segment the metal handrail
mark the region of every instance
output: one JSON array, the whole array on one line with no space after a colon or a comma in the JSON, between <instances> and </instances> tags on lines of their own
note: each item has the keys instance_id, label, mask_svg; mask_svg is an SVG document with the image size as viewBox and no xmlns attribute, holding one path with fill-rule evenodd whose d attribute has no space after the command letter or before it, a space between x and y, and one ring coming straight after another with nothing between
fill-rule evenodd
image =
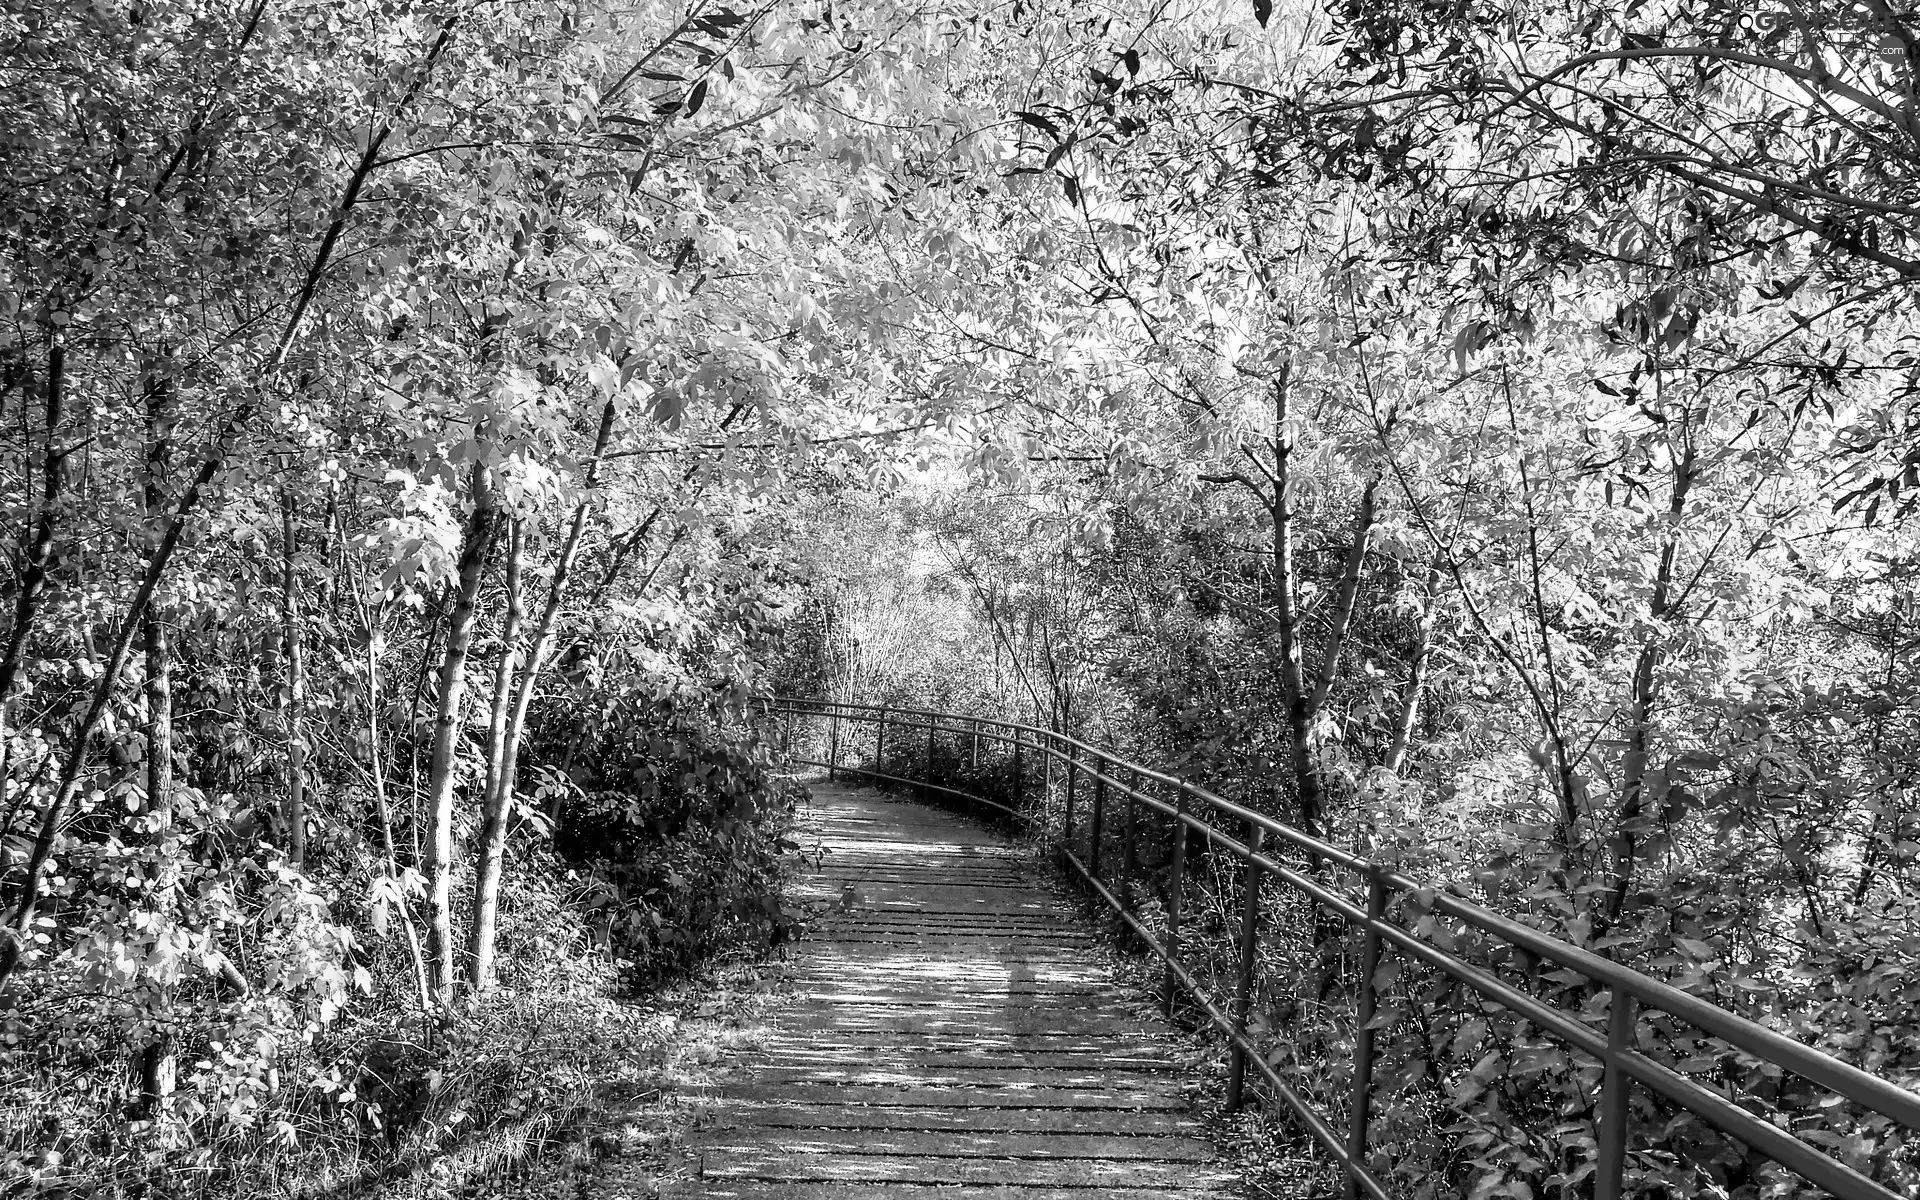
<instances>
[{"instance_id":1,"label":"metal handrail","mask_svg":"<svg viewBox=\"0 0 1920 1200\"><path fill-rule=\"evenodd\" d=\"M1603 1065L1595 1198L1617 1200L1622 1195L1630 1085L1638 1083L1844 1200L1899 1200L1894 1191L1634 1048L1637 1008L1657 1009L1764 1062L1783 1068L1913 1130L1920 1131L1920 1095L1625 966L1321 840L1187 782L1057 731L1014 721L916 708L785 698L764 701L763 712L787 716L783 737L790 748L794 720L812 716L829 721L827 760L792 758L793 762L938 792L1015 815L1025 788L1024 750L1041 754L1050 785L1055 763L1065 767L1065 827L1057 846L1064 860L1165 964L1169 1004L1177 986L1227 1038L1232 1053L1228 1084L1229 1105L1237 1107L1249 1065L1344 1171L1347 1196L1389 1200L1384 1185L1365 1163L1374 1060L1375 967L1385 944L1477 991ZM1268 874L1364 933L1354 1084L1345 1137L1271 1067L1246 1032L1261 878ZM1193 834L1245 864L1248 873L1241 927L1242 960L1233 1014L1210 998L1179 957L1179 909L1186 841ZM1507 945L1568 968L1610 991L1606 1034L1386 919L1388 896L1409 895L1419 907L1460 921ZM1110 792L1126 801L1125 873L1132 874L1134 807L1142 805L1171 819L1175 830L1166 939L1149 930L1100 875L1101 824ZM884 758L888 725L926 734L929 765L938 732L973 738L976 765L981 741L1010 747L1015 780L1013 808L965 790L887 772ZM1368 888L1364 905L1334 893L1325 879L1288 867L1263 849L1267 837L1359 876ZM841 721L876 725L872 770L839 761ZM1093 786L1092 835L1085 860L1073 851L1073 798L1082 782ZM1197 807L1244 824L1245 841L1227 835L1191 810ZM1143 790L1148 781L1174 790L1174 804Z\"/></svg>"}]
</instances>

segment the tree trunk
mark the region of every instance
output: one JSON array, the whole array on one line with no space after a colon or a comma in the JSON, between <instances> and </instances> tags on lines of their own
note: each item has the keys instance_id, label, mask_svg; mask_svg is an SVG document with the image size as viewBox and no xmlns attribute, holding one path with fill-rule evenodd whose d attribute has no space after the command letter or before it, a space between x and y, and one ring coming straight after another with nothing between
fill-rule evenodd
<instances>
[{"instance_id":1,"label":"tree trunk","mask_svg":"<svg viewBox=\"0 0 1920 1200\"><path fill-rule=\"evenodd\" d=\"M1322 817L1322 794L1311 746L1311 696L1305 684L1296 597L1297 581L1292 523L1290 467L1291 441L1287 428L1290 378L1285 370L1274 385L1274 434L1271 446L1275 464L1270 511L1273 527L1275 608L1280 639L1283 698L1286 706L1291 766L1296 785L1296 818L1301 830L1311 836L1319 836Z\"/></svg>"},{"instance_id":2,"label":"tree trunk","mask_svg":"<svg viewBox=\"0 0 1920 1200\"><path fill-rule=\"evenodd\" d=\"M1353 537L1335 597L1335 608L1319 674L1308 707L1310 717L1317 714L1323 706L1335 681L1346 635L1356 606L1361 577L1375 519L1375 497L1379 480L1377 476L1367 481L1356 508Z\"/></svg>"},{"instance_id":3,"label":"tree trunk","mask_svg":"<svg viewBox=\"0 0 1920 1200\"><path fill-rule=\"evenodd\" d=\"M297 548L292 496L284 489L281 496L283 523L283 635L285 643L286 697L282 714L287 747L287 794L284 812L288 833L288 859L295 868L304 866L306 847L306 749L303 724L305 694L304 633L295 567Z\"/></svg>"},{"instance_id":4,"label":"tree trunk","mask_svg":"<svg viewBox=\"0 0 1920 1200\"><path fill-rule=\"evenodd\" d=\"M381 834L385 869L389 878L397 880L400 875L393 832L390 800L387 792L379 714L380 693L378 665L384 642L378 619L371 611L366 616L367 729L370 751L370 773ZM423 1013L432 1009L432 991L428 971L411 908L411 898L402 893L398 906Z\"/></svg>"},{"instance_id":5,"label":"tree trunk","mask_svg":"<svg viewBox=\"0 0 1920 1200\"><path fill-rule=\"evenodd\" d=\"M485 774L481 793L484 808L490 810L499 786L506 739L506 729L520 656L519 637L524 614L522 579L525 557L525 527L522 518L512 516L507 523L507 553L504 570L504 589L506 605L501 631L501 648L496 667L485 747Z\"/></svg>"},{"instance_id":6,"label":"tree trunk","mask_svg":"<svg viewBox=\"0 0 1920 1200\"><path fill-rule=\"evenodd\" d=\"M67 479L66 454L58 447L59 427L63 419L66 384L66 354L63 336L56 334L49 339L44 411L46 424L42 492L32 537L26 553L13 619L4 649L0 651L0 722L25 658L25 649L37 620L39 603L44 590L56 522ZM0 740L5 738L5 724L0 723ZM4 777L0 777L0 789L5 787Z\"/></svg>"},{"instance_id":7,"label":"tree trunk","mask_svg":"<svg viewBox=\"0 0 1920 1200\"><path fill-rule=\"evenodd\" d=\"M497 937L498 900L509 813L517 782L518 755L531 702L558 631L558 623L590 510L591 496L576 503L547 595L513 694L513 701L504 724L500 767L495 789L489 794L485 825L477 864L474 915L469 938L469 980L477 995L491 989ZM593 454L583 483L589 494L597 484L599 466L609 442L617 411L610 398L603 408ZM510 592L510 605L518 607L518 591Z\"/></svg>"},{"instance_id":8,"label":"tree trunk","mask_svg":"<svg viewBox=\"0 0 1920 1200\"><path fill-rule=\"evenodd\" d=\"M173 816L173 755L170 666L171 651L165 613L150 603L142 616L145 667L146 755L145 841L161 843L169 836ZM156 535L166 515L165 483L172 449L166 426L170 383L158 378L149 385L144 496L148 536ZM141 1117L149 1116L173 1089L176 1075L170 1036L162 1032L138 1051L136 1063L138 1095L134 1111ZM177 874L172 856L164 852L148 893L165 921L172 922ZM170 1006L171 996L163 994L156 1001L163 1014Z\"/></svg>"},{"instance_id":9,"label":"tree trunk","mask_svg":"<svg viewBox=\"0 0 1920 1200\"><path fill-rule=\"evenodd\" d=\"M1418 625L1418 640L1410 667L1409 677L1394 727L1392 743L1382 766L1389 772L1398 775L1404 767L1431 659L1433 638L1438 602L1439 571L1437 567L1429 574L1425 607Z\"/></svg>"},{"instance_id":10,"label":"tree trunk","mask_svg":"<svg viewBox=\"0 0 1920 1200\"><path fill-rule=\"evenodd\" d=\"M490 478L484 461L477 461L472 470L473 509L464 531L458 563L455 600L448 624L436 693L435 723L424 806L430 834L423 849L427 877L429 925L428 950L434 994L439 1005L450 1006L453 1000L456 952L451 910L451 879L454 851L454 778L467 682L467 669L483 569L496 518Z\"/></svg>"},{"instance_id":11,"label":"tree trunk","mask_svg":"<svg viewBox=\"0 0 1920 1200\"><path fill-rule=\"evenodd\" d=\"M1663 634L1657 628L1671 616L1673 579L1681 524L1694 475L1694 453L1689 445L1676 468L1665 533L1648 610L1656 628L1638 654L1630 685L1627 749L1623 760L1621 799L1616 818L1612 885L1606 897L1605 914L1610 923L1621 916L1634 878L1638 846L1637 827L1645 809L1645 784L1651 740L1651 722L1658 700L1658 668Z\"/></svg>"},{"instance_id":12,"label":"tree trunk","mask_svg":"<svg viewBox=\"0 0 1920 1200\"><path fill-rule=\"evenodd\" d=\"M509 547L505 571L506 610L502 633L502 647L495 677L488 730L486 772L482 793L482 826L477 849L473 910L468 932L468 982L476 996L490 987L500 879L513 781L507 773L508 734L519 655L519 628L525 613L521 581L524 553L524 528L519 518L511 520L508 536Z\"/></svg>"}]
</instances>

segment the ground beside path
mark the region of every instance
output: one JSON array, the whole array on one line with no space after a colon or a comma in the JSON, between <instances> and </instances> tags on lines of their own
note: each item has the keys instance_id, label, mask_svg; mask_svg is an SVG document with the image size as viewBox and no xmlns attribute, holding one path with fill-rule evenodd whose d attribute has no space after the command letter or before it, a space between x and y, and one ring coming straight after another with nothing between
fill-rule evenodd
<instances>
[{"instance_id":1,"label":"ground beside path","mask_svg":"<svg viewBox=\"0 0 1920 1200\"><path fill-rule=\"evenodd\" d=\"M694 1092L695 1122L680 1142L669 1195L786 1200L1208 1200L1233 1194L1234 1172L1201 1135L1182 1087L1181 1040L1138 992L1114 984L1082 919L1003 838L939 809L862 790L816 782L810 831L827 851L803 886L830 908L795 955L791 1002L772 1015L767 1033L712 1085Z\"/></svg>"}]
</instances>

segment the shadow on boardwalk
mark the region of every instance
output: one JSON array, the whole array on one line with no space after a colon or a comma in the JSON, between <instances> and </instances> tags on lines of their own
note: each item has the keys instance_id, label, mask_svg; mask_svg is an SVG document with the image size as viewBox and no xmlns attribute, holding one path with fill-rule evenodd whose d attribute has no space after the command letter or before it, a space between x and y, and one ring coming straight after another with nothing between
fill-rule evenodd
<instances>
[{"instance_id":1,"label":"shadow on boardwalk","mask_svg":"<svg viewBox=\"0 0 1920 1200\"><path fill-rule=\"evenodd\" d=\"M1113 983L1083 922L1003 840L952 815L864 790L815 784L814 833L829 851L808 889L835 907L802 948L792 976L793 997L761 1046L722 1082L694 1093L699 1115L683 1144L670 1195L795 1200L1065 1200L1205 1200L1233 1193L1234 1177L1189 1113L1176 1060L1184 1044L1134 992Z\"/></svg>"}]
</instances>

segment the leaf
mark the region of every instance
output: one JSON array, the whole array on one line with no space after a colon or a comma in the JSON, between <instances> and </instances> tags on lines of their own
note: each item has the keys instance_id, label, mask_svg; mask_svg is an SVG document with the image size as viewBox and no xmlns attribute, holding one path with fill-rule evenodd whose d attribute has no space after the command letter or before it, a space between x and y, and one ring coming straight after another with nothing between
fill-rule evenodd
<instances>
[{"instance_id":1,"label":"leaf","mask_svg":"<svg viewBox=\"0 0 1920 1200\"><path fill-rule=\"evenodd\" d=\"M1714 961L1720 957L1719 951L1709 942L1675 935L1673 942L1697 961Z\"/></svg>"},{"instance_id":2,"label":"leaf","mask_svg":"<svg viewBox=\"0 0 1920 1200\"><path fill-rule=\"evenodd\" d=\"M1364 1028L1376 1030L1389 1028L1405 1018L1407 1014L1405 1010L1390 1005L1381 1007L1366 1024Z\"/></svg>"},{"instance_id":3,"label":"leaf","mask_svg":"<svg viewBox=\"0 0 1920 1200\"><path fill-rule=\"evenodd\" d=\"M1262 28L1266 28L1272 12L1272 0L1253 0L1253 15Z\"/></svg>"},{"instance_id":4,"label":"leaf","mask_svg":"<svg viewBox=\"0 0 1920 1200\"><path fill-rule=\"evenodd\" d=\"M1061 131L1054 122L1036 113L1023 111L1016 114L1022 122L1044 132L1057 141L1061 138Z\"/></svg>"},{"instance_id":5,"label":"leaf","mask_svg":"<svg viewBox=\"0 0 1920 1200\"><path fill-rule=\"evenodd\" d=\"M1063 182L1065 195L1069 204L1076 207L1080 206L1080 192L1077 180L1071 176L1063 176Z\"/></svg>"},{"instance_id":6,"label":"leaf","mask_svg":"<svg viewBox=\"0 0 1920 1200\"><path fill-rule=\"evenodd\" d=\"M1457 331L1453 341L1452 351L1460 373L1465 375L1468 369L1468 361L1471 355L1482 349L1492 341L1495 335L1495 329L1485 320L1475 320L1464 325Z\"/></svg>"},{"instance_id":7,"label":"leaf","mask_svg":"<svg viewBox=\"0 0 1920 1200\"><path fill-rule=\"evenodd\" d=\"M1130 77L1137 77L1139 73L1141 62L1140 56L1137 50L1129 49L1122 56L1122 62Z\"/></svg>"},{"instance_id":8,"label":"leaf","mask_svg":"<svg viewBox=\"0 0 1920 1200\"><path fill-rule=\"evenodd\" d=\"M690 117L698 112L705 100L708 89L708 84L706 80L700 80L691 90L685 103L684 115Z\"/></svg>"},{"instance_id":9,"label":"leaf","mask_svg":"<svg viewBox=\"0 0 1920 1200\"><path fill-rule=\"evenodd\" d=\"M710 37L718 37L727 30L744 23L746 17L731 8L724 8L715 12L701 16L692 22L694 28Z\"/></svg>"}]
</instances>

